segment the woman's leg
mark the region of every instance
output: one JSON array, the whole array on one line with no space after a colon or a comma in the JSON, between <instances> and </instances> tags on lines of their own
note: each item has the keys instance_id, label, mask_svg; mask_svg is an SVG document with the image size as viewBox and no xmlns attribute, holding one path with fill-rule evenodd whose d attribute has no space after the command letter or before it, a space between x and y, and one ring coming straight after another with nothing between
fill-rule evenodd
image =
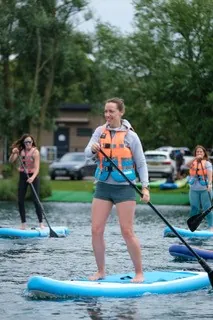
<instances>
[{"instance_id":1,"label":"woman's leg","mask_svg":"<svg viewBox=\"0 0 213 320\"><path fill-rule=\"evenodd\" d=\"M207 190L201 192L201 198L202 210L205 211L211 207L212 203L211 204L212 195L210 192L209 194ZM208 226L212 232L213 230L213 212L211 211L206 217L206 219Z\"/></svg>"},{"instance_id":2,"label":"woman's leg","mask_svg":"<svg viewBox=\"0 0 213 320\"><path fill-rule=\"evenodd\" d=\"M31 189L32 195L32 197L36 212L38 218L39 224L40 227L44 227L42 223L43 219L43 215L41 207L38 202L36 197L33 191ZM33 182L33 184L36 194L39 195L39 188L40 182L38 177L36 177Z\"/></svg>"},{"instance_id":3,"label":"woman's leg","mask_svg":"<svg viewBox=\"0 0 213 320\"><path fill-rule=\"evenodd\" d=\"M89 277L90 280L98 280L99 278L103 278L105 275L105 251L104 232L106 223L113 205L111 201L94 198L92 204L92 244L98 270L93 276Z\"/></svg>"},{"instance_id":4,"label":"woman's leg","mask_svg":"<svg viewBox=\"0 0 213 320\"><path fill-rule=\"evenodd\" d=\"M25 173L23 173L21 172L19 177L18 190L18 205L21 221L21 229L26 229L26 219L25 204L24 204L26 192L27 190L28 184L26 181L27 179Z\"/></svg>"},{"instance_id":5,"label":"woman's leg","mask_svg":"<svg viewBox=\"0 0 213 320\"><path fill-rule=\"evenodd\" d=\"M134 232L133 227L135 212L136 202L134 201L124 201L126 202L121 202L116 204L116 207L118 215L122 235L126 243L128 251L132 260L135 270L135 276L132 282L141 282L144 280L142 266L142 258L140 245L139 241Z\"/></svg>"},{"instance_id":6,"label":"woman's leg","mask_svg":"<svg viewBox=\"0 0 213 320\"><path fill-rule=\"evenodd\" d=\"M200 193L199 191L190 190L189 193L189 199L191 208L190 213L190 217L196 215L200 213L201 206L201 202Z\"/></svg>"}]
</instances>

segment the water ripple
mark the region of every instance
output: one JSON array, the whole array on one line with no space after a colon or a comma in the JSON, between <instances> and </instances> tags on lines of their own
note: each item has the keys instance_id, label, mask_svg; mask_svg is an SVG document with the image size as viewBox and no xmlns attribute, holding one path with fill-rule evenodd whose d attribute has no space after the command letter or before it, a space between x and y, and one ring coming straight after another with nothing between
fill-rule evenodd
<instances>
[{"instance_id":1,"label":"water ripple","mask_svg":"<svg viewBox=\"0 0 213 320\"><path fill-rule=\"evenodd\" d=\"M74 279L87 276L94 272L96 268L91 246L91 231L90 204L49 203L45 203L45 211L51 226L58 225L67 225L72 232L67 238L31 239L0 239L0 278L2 284L0 290L0 305L1 319L6 320L18 319L16 320L38 320L46 318L53 320L87 319L100 320L106 319L115 320L138 320L193 319L213 319L211 310L213 291L203 290L191 293L172 295L146 295L142 297L133 299L110 299L106 298L92 299L75 299L55 301L41 301L30 299L26 294L26 284L29 277L36 274L51 277L62 280ZM135 223L135 230L141 242L144 270L148 271L155 270L203 270L198 262L178 262L170 256L168 249L171 244L181 242L174 238L163 238L164 223L148 205L138 205L136 210ZM106 257L107 273L129 272L133 270L132 264L121 236L116 214L114 208L108 222L105 235L106 243ZM180 227L186 227L189 207L157 206L157 208L170 223ZM20 222L16 206L11 203L1 203L0 214L0 226L18 226ZM27 208L29 227L36 226L37 222L33 206L28 202ZM204 246L207 250L212 248L212 240L190 241L190 245Z\"/></svg>"}]
</instances>

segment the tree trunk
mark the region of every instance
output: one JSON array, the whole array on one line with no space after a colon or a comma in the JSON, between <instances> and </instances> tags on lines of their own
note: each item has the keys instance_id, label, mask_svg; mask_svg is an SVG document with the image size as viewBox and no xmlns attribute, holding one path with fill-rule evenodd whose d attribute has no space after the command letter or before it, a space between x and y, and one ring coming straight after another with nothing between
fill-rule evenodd
<instances>
[{"instance_id":1,"label":"tree trunk","mask_svg":"<svg viewBox=\"0 0 213 320\"><path fill-rule=\"evenodd\" d=\"M8 118L5 118L4 129L4 135L8 137L8 141L10 141L14 140L17 136L17 131L14 127L12 131L10 125L10 118L11 112L14 107L13 98L13 90L12 85L10 68L9 61L9 54L5 53L2 58L3 62L3 87L4 97L3 102L4 100L4 107L6 111L7 109L7 114Z\"/></svg>"},{"instance_id":2,"label":"tree trunk","mask_svg":"<svg viewBox=\"0 0 213 320\"><path fill-rule=\"evenodd\" d=\"M41 66L41 62L42 46L40 32L39 28L36 29L37 43L37 49L36 64L34 77L34 81L32 90L29 101L29 107L30 111L34 106L34 103L36 95L38 90L39 76L41 69L40 71ZM29 129L31 126L31 117L29 120Z\"/></svg>"},{"instance_id":3,"label":"tree trunk","mask_svg":"<svg viewBox=\"0 0 213 320\"><path fill-rule=\"evenodd\" d=\"M56 40L53 41L52 54L52 58L50 62L50 70L45 88L44 95L43 103L42 103L40 111L40 119L39 124L37 130L37 143L38 147L40 147L41 141L41 136L42 130L45 126L45 121L47 109L51 98L53 85L54 81L55 72L56 58Z\"/></svg>"}]
</instances>

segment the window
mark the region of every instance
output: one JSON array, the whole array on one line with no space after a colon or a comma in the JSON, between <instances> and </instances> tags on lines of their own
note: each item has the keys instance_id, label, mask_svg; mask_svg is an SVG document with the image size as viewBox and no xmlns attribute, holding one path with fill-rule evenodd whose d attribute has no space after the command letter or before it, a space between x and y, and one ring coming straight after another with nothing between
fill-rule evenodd
<instances>
[{"instance_id":1,"label":"window","mask_svg":"<svg viewBox=\"0 0 213 320\"><path fill-rule=\"evenodd\" d=\"M92 135L93 131L93 129L91 128L77 128L77 136L85 137L90 136Z\"/></svg>"},{"instance_id":2,"label":"window","mask_svg":"<svg viewBox=\"0 0 213 320\"><path fill-rule=\"evenodd\" d=\"M162 161L166 160L167 157L165 155L153 154L155 155L151 154L145 154L146 160Z\"/></svg>"}]
</instances>

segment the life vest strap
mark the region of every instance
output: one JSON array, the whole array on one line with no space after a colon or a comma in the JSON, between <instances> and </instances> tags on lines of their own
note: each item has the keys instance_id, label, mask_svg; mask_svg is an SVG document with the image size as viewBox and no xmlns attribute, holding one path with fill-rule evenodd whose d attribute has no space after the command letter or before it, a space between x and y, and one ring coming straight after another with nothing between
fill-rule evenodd
<instances>
[{"instance_id":1,"label":"life vest strap","mask_svg":"<svg viewBox=\"0 0 213 320\"><path fill-rule=\"evenodd\" d=\"M114 144L106 143L102 143L102 148L110 149L119 148L123 148L126 146L123 144Z\"/></svg>"}]
</instances>

